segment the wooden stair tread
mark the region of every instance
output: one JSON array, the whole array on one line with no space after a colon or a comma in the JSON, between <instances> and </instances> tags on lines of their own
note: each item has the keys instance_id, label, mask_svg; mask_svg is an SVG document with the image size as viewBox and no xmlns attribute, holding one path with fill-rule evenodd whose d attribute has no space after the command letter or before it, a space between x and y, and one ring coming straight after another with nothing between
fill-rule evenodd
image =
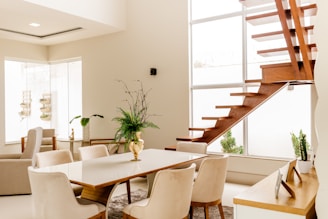
<instances>
[{"instance_id":1,"label":"wooden stair tread","mask_svg":"<svg viewBox=\"0 0 328 219\"><path fill-rule=\"evenodd\" d=\"M246 82L244 83L249 83L247 84L252 83L261 83L262 81L262 79L249 79L244 81Z\"/></svg>"},{"instance_id":2,"label":"wooden stair tread","mask_svg":"<svg viewBox=\"0 0 328 219\"><path fill-rule=\"evenodd\" d=\"M275 0L239 0L239 2L243 5L247 7L259 6L260 5L268 4L272 3L273 5L274 1Z\"/></svg>"},{"instance_id":3,"label":"wooden stair tread","mask_svg":"<svg viewBox=\"0 0 328 219\"><path fill-rule=\"evenodd\" d=\"M196 128L198 127L192 127L188 129L190 130L188 131L208 131L214 129L216 128L214 127L200 128L201 127Z\"/></svg>"},{"instance_id":4,"label":"wooden stair tread","mask_svg":"<svg viewBox=\"0 0 328 219\"><path fill-rule=\"evenodd\" d=\"M256 34L252 35L252 38L257 41L260 42L273 40L282 39L284 38L284 34L282 30L277 30L279 31L265 32L267 33ZM314 25L311 25L309 26L304 27L305 32L306 31L313 31L314 27ZM290 29L290 34L294 37L295 37L296 31L296 29Z\"/></svg>"},{"instance_id":5,"label":"wooden stair tread","mask_svg":"<svg viewBox=\"0 0 328 219\"><path fill-rule=\"evenodd\" d=\"M303 16L315 16L317 13L317 5L315 4L310 4L308 5L302 6L301 9L303 13Z\"/></svg>"},{"instance_id":6,"label":"wooden stair tread","mask_svg":"<svg viewBox=\"0 0 328 219\"><path fill-rule=\"evenodd\" d=\"M185 136L181 137L177 137L176 140L179 141L197 141L201 139L201 137L188 136Z\"/></svg>"},{"instance_id":7,"label":"wooden stair tread","mask_svg":"<svg viewBox=\"0 0 328 219\"><path fill-rule=\"evenodd\" d=\"M214 107L217 109L224 109L228 108L233 109L246 107L243 105L218 105Z\"/></svg>"},{"instance_id":8,"label":"wooden stair tread","mask_svg":"<svg viewBox=\"0 0 328 219\"><path fill-rule=\"evenodd\" d=\"M273 23L281 21L279 19L278 11L272 11L274 12L269 12L261 14L247 16L246 19L246 21L253 25L259 25ZM308 5L302 6L300 8L304 15L305 16L312 16L316 15L317 11L317 7L316 4L312 4ZM286 9L285 12L287 18L290 19L291 15L290 9Z\"/></svg>"},{"instance_id":9,"label":"wooden stair tread","mask_svg":"<svg viewBox=\"0 0 328 219\"><path fill-rule=\"evenodd\" d=\"M218 117L212 116L214 117L202 117L202 120L225 120L230 118L232 118L228 116L222 117Z\"/></svg>"},{"instance_id":10,"label":"wooden stair tread","mask_svg":"<svg viewBox=\"0 0 328 219\"><path fill-rule=\"evenodd\" d=\"M259 50L257 53L257 54L262 56L263 57L268 57L282 55L288 55L288 47L284 47L280 48L275 48L263 50ZM316 48L316 44L314 43L310 43L312 44L308 44L308 48L311 50ZM295 53L299 53L300 47L298 46L294 46Z\"/></svg>"},{"instance_id":11,"label":"wooden stair tread","mask_svg":"<svg viewBox=\"0 0 328 219\"><path fill-rule=\"evenodd\" d=\"M261 95L259 93L251 92L241 92L239 93L230 93L230 96L244 96L249 97Z\"/></svg>"}]
</instances>

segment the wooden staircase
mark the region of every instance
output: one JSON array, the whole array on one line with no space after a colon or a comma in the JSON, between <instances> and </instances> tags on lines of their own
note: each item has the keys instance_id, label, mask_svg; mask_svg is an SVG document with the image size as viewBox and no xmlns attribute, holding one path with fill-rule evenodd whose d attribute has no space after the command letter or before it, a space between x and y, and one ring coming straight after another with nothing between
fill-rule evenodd
<instances>
[{"instance_id":1,"label":"wooden staircase","mask_svg":"<svg viewBox=\"0 0 328 219\"><path fill-rule=\"evenodd\" d=\"M252 38L260 43L264 41L268 41L278 39L284 39L286 43L286 47L276 48L272 48L258 51L257 54L268 58L283 54L287 54L290 58L290 62L282 63L267 64L260 66L262 70L262 79L245 81L245 85L258 83L259 87L258 92L231 93L230 96L243 96L243 103L238 105L212 106L218 109L222 108L226 108L230 109L228 115L223 117L203 117L202 120L212 120L216 121L214 127L200 128L189 128L190 133L201 132L202 134L198 136L193 136L177 137L176 140L181 141L203 142L210 143L217 139L239 122L259 107L278 92L289 85L293 85L313 83L315 59L317 49L316 44L310 41L314 26L310 25L308 26L304 25L304 19L315 16L317 11L317 4L298 5L298 0L239 0L245 7L249 8L266 4L270 4L275 5L276 10L247 16L246 21L253 25L261 25L279 21L282 29L253 35Z\"/></svg>"}]
</instances>

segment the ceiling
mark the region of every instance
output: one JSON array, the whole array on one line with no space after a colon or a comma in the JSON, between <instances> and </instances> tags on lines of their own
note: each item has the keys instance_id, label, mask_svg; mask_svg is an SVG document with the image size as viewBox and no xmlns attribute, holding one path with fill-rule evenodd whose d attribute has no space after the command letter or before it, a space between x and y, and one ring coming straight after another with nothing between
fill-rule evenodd
<instances>
[{"instance_id":1,"label":"ceiling","mask_svg":"<svg viewBox=\"0 0 328 219\"><path fill-rule=\"evenodd\" d=\"M111 33L117 31L117 29L107 25L80 17L58 11L20 0L0 0L0 38L4 38L36 44L45 45L53 45L97 36ZM29 25L31 22L39 23L40 27L33 27Z\"/></svg>"}]
</instances>

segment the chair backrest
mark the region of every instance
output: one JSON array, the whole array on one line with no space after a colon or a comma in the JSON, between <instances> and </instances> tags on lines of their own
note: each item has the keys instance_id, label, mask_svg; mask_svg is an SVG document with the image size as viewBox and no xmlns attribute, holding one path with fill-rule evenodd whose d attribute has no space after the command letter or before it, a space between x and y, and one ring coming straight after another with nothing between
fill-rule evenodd
<instances>
[{"instance_id":1,"label":"chair backrest","mask_svg":"<svg viewBox=\"0 0 328 219\"><path fill-rule=\"evenodd\" d=\"M204 142L188 142L178 141L176 147L176 151L187 152L193 153L206 154L207 152L207 148L208 144ZM202 161L203 160L200 160L195 162L196 164L196 170L197 172L199 168Z\"/></svg>"},{"instance_id":2,"label":"chair backrest","mask_svg":"<svg viewBox=\"0 0 328 219\"><path fill-rule=\"evenodd\" d=\"M28 131L26 148L25 149L21 156L21 159L31 159L35 160L35 155L40 149L42 138L42 129L41 127L38 127L31 129Z\"/></svg>"},{"instance_id":3,"label":"chair backrest","mask_svg":"<svg viewBox=\"0 0 328 219\"><path fill-rule=\"evenodd\" d=\"M36 154L36 163L37 167L44 167L49 166L56 165L60 164L73 162L73 158L71 153L69 150L63 149L65 150L55 150L43 152L40 152Z\"/></svg>"},{"instance_id":4,"label":"chair backrest","mask_svg":"<svg viewBox=\"0 0 328 219\"><path fill-rule=\"evenodd\" d=\"M177 151L188 152L195 153L206 154L207 152L207 148L208 144L204 142L185 142L179 141L178 143L177 141L176 149Z\"/></svg>"},{"instance_id":5,"label":"chair backrest","mask_svg":"<svg viewBox=\"0 0 328 219\"><path fill-rule=\"evenodd\" d=\"M185 218L188 214L190 205L193 180L195 169L195 164L191 164L190 167L183 169L168 169L160 171L156 174L153 185L148 204L147 209L140 218L148 219L153 218L155 214L157 219L176 218Z\"/></svg>"},{"instance_id":6,"label":"chair backrest","mask_svg":"<svg viewBox=\"0 0 328 219\"><path fill-rule=\"evenodd\" d=\"M42 137L43 137L42 141L42 145L51 145L53 144L52 137L55 136L55 129L43 129L43 133Z\"/></svg>"},{"instance_id":7,"label":"chair backrest","mask_svg":"<svg viewBox=\"0 0 328 219\"><path fill-rule=\"evenodd\" d=\"M80 160L87 160L102 157L109 156L109 153L107 148L106 145L102 144L98 144L100 145L95 145L89 146L79 147L79 150Z\"/></svg>"},{"instance_id":8,"label":"chair backrest","mask_svg":"<svg viewBox=\"0 0 328 219\"><path fill-rule=\"evenodd\" d=\"M197 177L194 182L192 196L192 201L197 202L209 202L218 200L222 198L223 191L226 178L227 167L228 159L228 155L224 155L226 156L215 158L213 157L205 158L202 162L199 169Z\"/></svg>"},{"instance_id":9,"label":"chair backrest","mask_svg":"<svg viewBox=\"0 0 328 219\"><path fill-rule=\"evenodd\" d=\"M32 190L33 210L35 219L52 219L65 218L76 219L87 218L94 215L98 213L98 209L96 205L80 205L77 201L75 197L69 181L67 177L64 173L56 172L37 172L31 167L29 167L28 172Z\"/></svg>"}]
</instances>

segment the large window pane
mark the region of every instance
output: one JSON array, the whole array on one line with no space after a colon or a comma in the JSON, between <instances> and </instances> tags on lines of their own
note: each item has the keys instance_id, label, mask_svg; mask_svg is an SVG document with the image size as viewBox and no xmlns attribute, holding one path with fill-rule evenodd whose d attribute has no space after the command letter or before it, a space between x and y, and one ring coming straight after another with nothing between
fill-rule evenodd
<instances>
[{"instance_id":1,"label":"large window pane","mask_svg":"<svg viewBox=\"0 0 328 219\"><path fill-rule=\"evenodd\" d=\"M290 133L292 132L298 135L301 128L307 136L307 140L311 143L311 104L310 106L311 85L297 85L299 86L294 86L292 90L287 89L287 88L277 94L248 117L248 135L249 133L248 152L251 155L278 157L293 158L294 156Z\"/></svg>"},{"instance_id":2,"label":"large window pane","mask_svg":"<svg viewBox=\"0 0 328 219\"><path fill-rule=\"evenodd\" d=\"M193 0L191 1L192 13L192 20L199 19L214 16L225 14L233 12L240 11L242 7L238 0L230 0L226 1L214 0Z\"/></svg>"},{"instance_id":3,"label":"large window pane","mask_svg":"<svg viewBox=\"0 0 328 219\"><path fill-rule=\"evenodd\" d=\"M240 16L198 24L192 26L192 64L193 62L192 71L192 81L193 85L237 83L243 81L242 72L242 18Z\"/></svg>"},{"instance_id":4,"label":"large window pane","mask_svg":"<svg viewBox=\"0 0 328 219\"><path fill-rule=\"evenodd\" d=\"M70 132L69 127L69 118L81 114L82 104L82 77L81 60L62 63L48 64L44 64L6 60L5 65L5 127L6 129L5 138L6 143L19 141L21 137L27 134L28 129L39 126L45 128L56 128L56 133L58 138L68 138ZM77 138L82 137L81 127L78 125L76 136Z\"/></svg>"}]
</instances>

